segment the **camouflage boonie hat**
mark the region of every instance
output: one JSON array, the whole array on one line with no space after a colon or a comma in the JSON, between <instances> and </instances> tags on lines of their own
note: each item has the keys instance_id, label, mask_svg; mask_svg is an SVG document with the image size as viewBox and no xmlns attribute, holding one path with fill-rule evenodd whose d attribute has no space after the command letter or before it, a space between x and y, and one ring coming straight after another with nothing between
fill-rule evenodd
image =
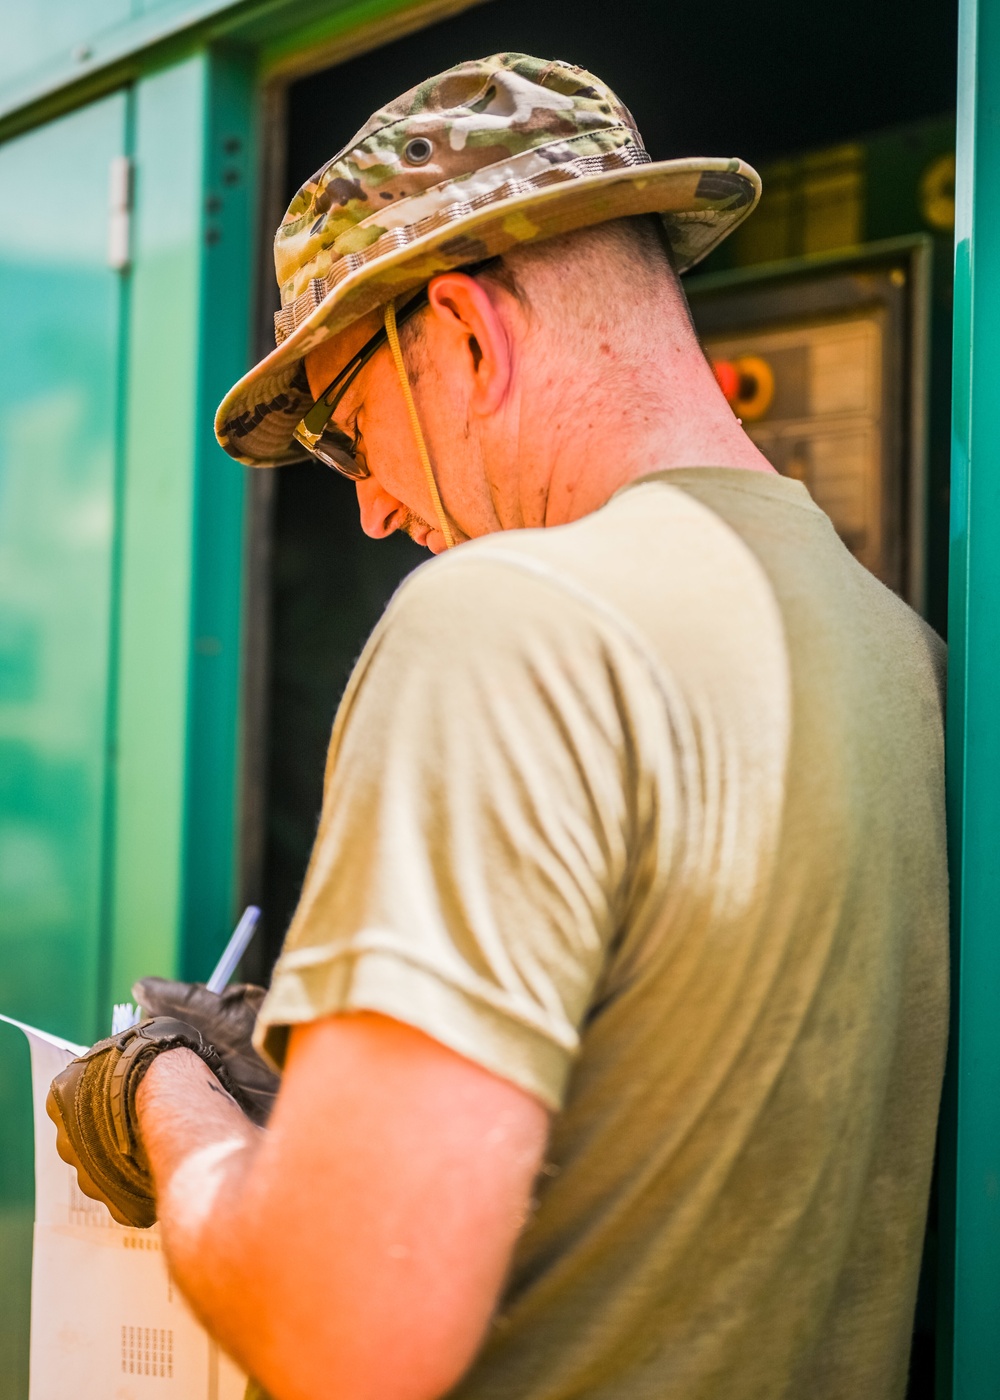
<instances>
[{"instance_id":1,"label":"camouflage boonie hat","mask_svg":"<svg viewBox=\"0 0 1000 1400\"><path fill-rule=\"evenodd\" d=\"M579 66L505 53L458 65L417 86L375 114L351 142L299 189L277 232L273 249L282 307L275 317L277 347L235 385L216 412L216 434L228 454L248 465L276 465L302 455L291 433L312 403L303 363L305 354L373 311L426 285L438 273L500 254L513 247L621 217L655 212L661 216L681 272L701 259L752 211L760 194L757 172L737 159L709 158L651 161L628 109L602 81Z\"/></svg>"}]
</instances>

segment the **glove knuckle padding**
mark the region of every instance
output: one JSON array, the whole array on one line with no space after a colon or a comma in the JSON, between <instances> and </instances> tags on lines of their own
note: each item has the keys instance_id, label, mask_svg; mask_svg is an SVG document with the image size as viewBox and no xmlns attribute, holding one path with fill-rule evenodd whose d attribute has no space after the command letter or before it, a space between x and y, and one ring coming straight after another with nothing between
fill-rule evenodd
<instances>
[{"instance_id":1,"label":"glove knuckle padding","mask_svg":"<svg viewBox=\"0 0 1000 1400\"><path fill-rule=\"evenodd\" d=\"M267 1122L277 1091L279 1079L253 1048L252 1038L257 1016L266 994L265 988L249 984L234 984L218 995L200 983L188 983L150 977L136 982L132 989L133 999L151 1016L176 1016L198 1029L217 1050L243 1096L245 1112L260 1126Z\"/></svg>"},{"instance_id":2,"label":"glove knuckle padding","mask_svg":"<svg viewBox=\"0 0 1000 1400\"><path fill-rule=\"evenodd\" d=\"M138 1129L136 1094L150 1063L162 1051L182 1047L195 1051L225 1087L243 1107L244 1100L213 1046L205 1042L199 1029L174 1018L160 1016L99 1042L83 1055L69 1063L51 1083L45 1109L57 1128L57 1148L61 1157L76 1169L86 1194L85 1179L95 1187L117 1220L146 1229L156 1221L156 1211L152 1179Z\"/></svg>"},{"instance_id":3,"label":"glove knuckle padding","mask_svg":"<svg viewBox=\"0 0 1000 1400\"><path fill-rule=\"evenodd\" d=\"M151 1177L140 1145L131 1145L120 1118L116 1124L112 1101L111 1080L119 1061L114 1046L102 1041L84 1056L72 1062L53 1080L46 1102L47 1113L57 1124L59 1154L73 1166L82 1169L104 1198L132 1225L148 1229L156 1220Z\"/></svg>"}]
</instances>

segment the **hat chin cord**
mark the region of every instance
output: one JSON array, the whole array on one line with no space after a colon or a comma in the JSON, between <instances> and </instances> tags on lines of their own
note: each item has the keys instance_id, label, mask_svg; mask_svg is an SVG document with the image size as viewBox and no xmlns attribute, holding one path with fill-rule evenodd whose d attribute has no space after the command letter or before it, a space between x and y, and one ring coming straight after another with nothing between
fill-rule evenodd
<instances>
[{"instance_id":1,"label":"hat chin cord","mask_svg":"<svg viewBox=\"0 0 1000 1400\"><path fill-rule=\"evenodd\" d=\"M408 411L418 452L423 468L446 548L453 548L455 541L445 514L422 432L400 346L394 302L390 300L385 306L384 320L389 346L394 361Z\"/></svg>"}]
</instances>

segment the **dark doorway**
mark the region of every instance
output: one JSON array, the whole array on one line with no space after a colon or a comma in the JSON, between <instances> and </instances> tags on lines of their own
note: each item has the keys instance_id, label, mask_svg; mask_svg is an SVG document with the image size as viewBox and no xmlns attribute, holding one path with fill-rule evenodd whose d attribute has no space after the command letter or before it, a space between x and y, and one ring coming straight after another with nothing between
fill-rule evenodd
<instances>
[{"instance_id":1,"label":"dark doorway","mask_svg":"<svg viewBox=\"0 0 1000 1400\"><path fill-rule=\"evenodd\" d=\"M740 156L759 166L780 157L954 110L958 7L954 0L848 0L835 11L788 2L752 7L730 0L711 6L658 6L629 1L612 9L597 0L496 0L295 83L288 89L283 208L300 184L343 146L377 107L429 75L463 59L507 48L566 59L597 70L631 107L653 157L703 154ZM267 923L267 959L273 959L295 905L319 812L324 761L332 718L353 661L397 583L423 556L404 538L374 543L359 532L353 489L324 468L310 464L277 473L273 512L270 652L262 887Z\"/></svg>"},{"instance_id":2,"label":"dark doorway","mask_svg":"<svg viewBox=\"0 0 1000 1400\"><path fill-rule=\"evenodd\" d=\"M300 184L340 149L376 108L427 76L466 58L506 49L562 58L596 70L631 107L652 156L739 155L756 166L954 112L957 53L957 0L847 0L834 10L782 0L757 8L726 0L711 6L659 6L630 0L611 8L597 0L493 0L403 39L294 83L288 91L282 193L286 204ZM335 709L354 661L397 584L426 556L404 537L376 543L361 534L352 486L318 465L304 464L277 473L271 510L267 722L262 762L264 826L259 879L267 929L259 975L266 975L294 909L319 816L325 755ZM909 1400L933 1395L932 1290L922 1288ZM908 161L923 160L918 143L883 142L888 181L868 175L871 209ZM947 394L947 327L940 336L932 371ZM911 230L871 215L866 238ZM943 238L942 261L950 258L950 242ZM950 321L949 306L942 305L941 325Z\"/></svg>"}]
</instances>

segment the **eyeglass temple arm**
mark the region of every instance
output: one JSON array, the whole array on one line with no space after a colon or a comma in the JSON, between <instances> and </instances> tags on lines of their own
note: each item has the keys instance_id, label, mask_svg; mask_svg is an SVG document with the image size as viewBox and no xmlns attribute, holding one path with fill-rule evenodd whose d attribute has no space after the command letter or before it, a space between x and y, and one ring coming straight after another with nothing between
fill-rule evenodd
<instances>
[{"instance_id":1,"label":"eyeglass temple arm","mask_svg":"<svg viewBox=\"0 0 1000 1400\"><path fill-rule=\"evenodd\" d=\"M347 364L316 399L302 421L309 432L318 435L323 429L336 409L339 403L363 367L386 341L386 333L383 327L373 335L367 344L358 353L354 361ZM427 290L425 286L397 315L397 325L404 324L427 302Z\"/></svg>"},{"instance_id":2,"label":"eyeglass temple arm","mask_svg":"<svg viewBox=\"0 0 1000 1400\"><path fill-rule=\"evenodd\" d=\"M302 421L308 431L317 436L321 433L357 375L368 361L387 340L386 332L383 326L360 350L353 365L350 360L318 397ZM425 284L396 314L397 328L403 325L428 302L429 284ZM457 270L473 275L501 260L499 256L494 256ZM324 411L321 419L319 412L321 405ZM335 390L334 397L328 398Z\"/></svg>"}]
</instances>

